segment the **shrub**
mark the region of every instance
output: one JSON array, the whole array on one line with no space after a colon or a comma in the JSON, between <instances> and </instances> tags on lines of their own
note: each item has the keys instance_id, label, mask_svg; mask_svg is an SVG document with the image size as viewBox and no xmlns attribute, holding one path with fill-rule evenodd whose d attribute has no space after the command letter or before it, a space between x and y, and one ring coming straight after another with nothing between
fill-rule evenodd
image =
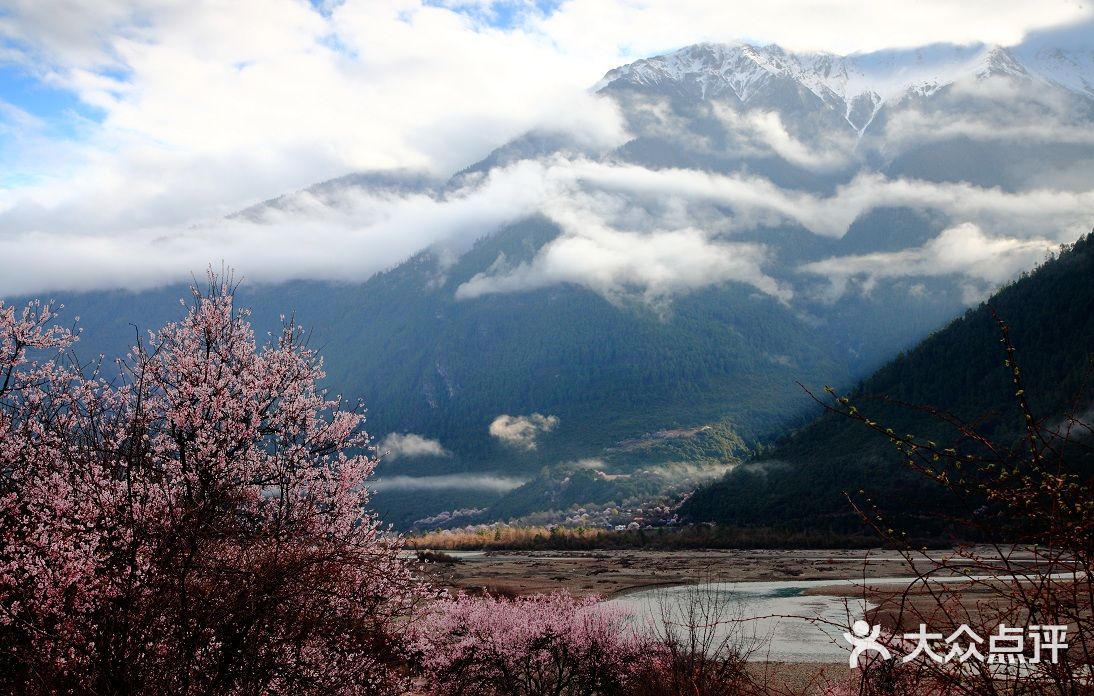
<instances>
[{"instance_id":1,"label":"shrub","mask_svg":"<svg viewBox=\"0 0 1094 696\"><path fill-rule=\"evenodd\" d=\"M759 641L746 635L746 623L739 606L730 594L719 591L705 582L684 589L681 597L680 590L662 592L652 604L658 607L658 620L652 622L649 632L653 635L657 649L654 658L644 663L634 696L716 696L754 692L746 662L759 646Z\"/></svg>"}]
</instances>

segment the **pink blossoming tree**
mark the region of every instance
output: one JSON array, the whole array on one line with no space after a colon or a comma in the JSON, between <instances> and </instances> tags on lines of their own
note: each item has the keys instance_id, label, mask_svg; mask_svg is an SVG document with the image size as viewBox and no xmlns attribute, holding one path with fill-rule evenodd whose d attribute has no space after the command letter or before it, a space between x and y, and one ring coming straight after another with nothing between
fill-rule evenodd
<instances>
[{"instance_id":1,"label":"pink blossoming tree","mask_svg":"<svg viewBox=\"0 0 1094 696\"><path fill-rule=\"evenodd\" d=\"M73 364L69 348L76 336L57 324L52 306L35 303L20 311L0 303L0 691L25 693L166 694L396 694L404 688L407 618L427 591L398 553L401 544L365 509L370 495L364 483L374 468L360 410L346 410L316 385L323 375L321 359L301 342L301 332L291 321L271 345L258 347L245 311L234 307L232 280L210 274L206 292L196 290L185 317L140 341L116 371Z\"/></svg>"},{"instance_id":2,"label":"pink blossoming tree","mask_svg":"<svg viewBox=\"0 0 1094 696\"><path fill-rule=\"evenodd\" d=\"M626 613L591 599L580 599L561 593L512 599L461 597L436 603L426 618L417 625L418 646L429 693L439 696L609 696L635 693L634 678L656 650L655 645L632 629Z\"/></svg>"}]
</instances>

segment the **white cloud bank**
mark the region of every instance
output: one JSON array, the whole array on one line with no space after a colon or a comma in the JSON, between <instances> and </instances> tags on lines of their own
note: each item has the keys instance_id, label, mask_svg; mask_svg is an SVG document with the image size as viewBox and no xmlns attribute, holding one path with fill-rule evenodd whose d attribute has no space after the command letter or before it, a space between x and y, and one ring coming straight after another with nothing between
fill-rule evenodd
<instances>
[{"instance_id":1,"label":"white cloud bank","mask_svg":"<svg viewBox=\"0 0 1094 696\"><path fill-rule=\"evenodd\" d=\"M489 427L489 434L503 443L516 448L530 451L536 448L536 440L540 435L551 432L557 427L559 420L557 416L534 413L530 415L513 416L505 414L500 415L492 421Z\"/></svg>"},{"instance_id":2,"label":"white cloud bank","mask_svg":"<svg viewBox=\"0 0 1094 696\"><path fill-rule=\"evenodd\" d=\"M995 285L1006 281L1043 259L1058 245L1045 239L1014 239L991 237L971 223L965 223L945 230L921 247L892 252L836 257L803 265L800 271L826 277L831 281L836 294L842 293L849 279L860 276L866 279L864 287L868 291L879 279L890 278L925 277L959 274Z\"/></svg>"},{"instance_id":3,"label":"white cloud bank","mask_svg":"<svg viewBox=\"0 0 1094 696\"><path fill-rule=\"evenodd\" d=\"M501 167L445 193L370 192L355 188L326 193L322 199L308 193L296 194L282 208L266 208L259 215L206 222L183 230L159 229L120 233L0 233L0 295L123 286L138 289L186 279L213 259L226 261L251 281L279 281L297 278L362 280L433 244L458 250L502 226L539 212L556 222L564 232L529 261L515 265L503 258L456 290L460 299L533 289L561 283L581 284L613 300L630 295L655 304L680 294L727 281L743 282L784 303L792 300L794 290L767 274L768 252L762 243L734 241L735 232L765 225L798 224L820 236L841 237L858 216L882 206L941 211L957 224L969 222L999 238L1071 241L1088 229L1094 191L1036 190L1013 192L961 183L935 183L862 173L827 197L780 188L767 179L746 174L724 175L685 169L649 169L636 165L604 163L580 157L558 156Z\"/></svg>"},{"instance_id":4,"label":"white cloud bank","mask_svg":"<svg viewBox=\"0 0 1094 696\"><path fill-rule=\"evenodd\" d=\"M612 103L591 98L584 89L616 60L607 49L594 56L562 50L541 32L526 28L494 29L458 12L418 2L361 0L327 3L324 12L301 0L215 0L199 3L153 0L124 3L106 0L58 4L15 1L0 12L0 62L13 62L48 86L74 94L92 116L59 115L73 135L43 162L38 149L15 152L16 160L4 162L7 178L16 170L22 183L0 191L0 232L122 232L188 225L272 196L351 171L413 167L448 173L465 165L533 126L573 133L592 146L618 144L625 133ZM4 120L24 136L43 136L43 125Z\"/></svg>"},{"instance_id":5,"label":"white cloud bank","mask_svg":"<svg viewBox=\"0 0 1094 696\"><path fill-rule=\"evenodd\" d=\"M792 292L764 274L759 268L766 259L766 253L762 245L715 242L709 234L695 228L689 228L652 233L625 232L601 225L581 224L576 216L566 221L564 228L569 232L546 246L531 264L522 264L501 275L478 274L457 289L457 298L475 298L486 294L525 291L563 283L581 284L611 299L617 299L636 288L644 301L657 305L675 295L729 280L745 282L784 301L792 298Z\"/></svg>"},{"instance_id":6,"label":"white cloud bank","mask_svg":"<svg viewBox=\"0 0 1094 696\"><path fill-rule=\"evenodd\" d=\"M379 453L389 460L405 457L449 457L451 453L446 450L438 440L429 438L413 433L391 433L386 436L378 446Z\"/></svg>"},{"instance_id":7,"label":"white cloud bank","mask_svg":"<svg viewBox=\"0 0 1094 696\"><path fill-rule=\"evenodd\" d=\"M743 175L719 175L693 170L671 169L652 170L637 166L556 160L543 174L556 182L578 182L582 189L558 187L539 209L560 225L564 234L545 246L531 261L513 265L502 259L458 288L456 297L473 298L493 293L518 292L567 282L585 286L611 299L637 293L643 300L655 304L682 293L727 281L743 282L784 303L793 299L793 290L764 272L769 257L763 244L733 242L732 233L762 224L796 223L821 236L841 237L858 217L878 207L901 207L941 211L955 221L968 221L933 250L956 255L935 267L980 278L985 272L1013 274L1030 265L1028 256L1012 252L1075 239L1089 227L1089 211L1094 208L1094 191L1039 190L1012 192L970 185L887 178L878 174L862 173L827 197L781 189L765 178ZM970 230L976 230L969 244L977 244L981 228L992 230L996 242L978 245L985 256L971 260L954 241ZM839 258L811 267L838 273ZM844 275L858 274L853 262Z\"/></svg>"},{"instance_id":8,"label":"white cloud bank","mask_svg":"<svg viewBox=\"0 0 1094 696\"><path fill-rule=\"evenodd\" d=\"M823 172L841 169L855 161L854 152L859 142L848 133L817 134L814 146L808 144L790 134L777 111L753 110L741 111L716 102L711 107L712 114L721 121L725 128L726 135L744 155L774 153L788 162L812 171Z\"/></svg>"},{"instance_id":9,"label":"white cloud bank","mask_svg":"<svg viewBox=\"0 0 1094 696\"><path fill-rule=\"evenodd\" d=\"M427 491L450 490L475 490L502 493L510 491L524 484L526 480L513 477L497 476L486 474L453 474L449 475L423 476L399 476L383 477L368 483L369 487L379 492L389 491Z\"/></svg>"}]
</instances>

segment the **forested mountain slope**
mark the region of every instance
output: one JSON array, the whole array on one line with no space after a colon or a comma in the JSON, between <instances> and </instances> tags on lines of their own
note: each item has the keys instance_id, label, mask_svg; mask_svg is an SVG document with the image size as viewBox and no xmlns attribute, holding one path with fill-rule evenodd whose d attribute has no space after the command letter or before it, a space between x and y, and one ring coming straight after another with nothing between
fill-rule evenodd
<instances>
[{"instance_id":1,"label":"forested mountain slope","mask_svg":"<svg viewBox=\"0 0 1094 696\"><path fill-rule=\"evenodd\" d=\"M1009 326L1029 402L1036 417L1051 426L1067 415L1089 415L1094 359L1094 232L1053 259L999 291L988 300L883 367L848 395L864 415L899 432L956 444L957 432L928 414L904 405L927 406L954 415L994 441L1009 446L1024 435L1023 417L1016 405L1011 377L1000 342L1000 330L992 311ZM863 490L886 512L945 531L939 513L954 502L934 483L905 468L902 458L886 437L841 414L829 412L716 483L697 491L684 506L685 512L698 519L749 525L768 525L846 531L862 528L843 493Z\"/></svg>"}]
</instances>

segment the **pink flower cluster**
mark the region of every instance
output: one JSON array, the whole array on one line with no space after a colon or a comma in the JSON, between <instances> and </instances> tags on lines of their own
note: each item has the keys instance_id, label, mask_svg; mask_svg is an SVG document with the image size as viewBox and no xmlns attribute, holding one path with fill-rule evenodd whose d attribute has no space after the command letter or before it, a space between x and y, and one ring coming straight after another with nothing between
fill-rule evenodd
<instances>
[{"instance_id":1,"label":"pink flower cluster","mask_svg":"<svg viewBox=\"0 0 1094 696\"><path fill-rule=\"evenodd\" d=\"M360 410L345 410L316 385L323 375L320 358L301 342L301 331L290 322L272 345L257 346L246 312L235 308L232 283L211 274L208 290L195 293L185 318L151 334L114 368L76 365L67 349L76 336L55 324L52 306L34 303L19 312L0 303L0 691L28 693L397 693L405 657L407 616L427 593L412 568L398 557L400 544L366 509L370 495L364 482L374 469Z\"/></svg>"},{"instance_id":2,"label":"pink flower cluster","mask_svg":"<svg viewBox=\"0 0 1094 696\"><path fill-rule=\"evenodd\" d=\"M436 603L431 613L417 624L414 631L430 693L442 696L473 694L480 696L602 696L632 693L637 670L654 653L654 645L630 627L628 614L591 599L578 599L563 593L512 599L461 597Z\"/></svg>"}]
</instances>

